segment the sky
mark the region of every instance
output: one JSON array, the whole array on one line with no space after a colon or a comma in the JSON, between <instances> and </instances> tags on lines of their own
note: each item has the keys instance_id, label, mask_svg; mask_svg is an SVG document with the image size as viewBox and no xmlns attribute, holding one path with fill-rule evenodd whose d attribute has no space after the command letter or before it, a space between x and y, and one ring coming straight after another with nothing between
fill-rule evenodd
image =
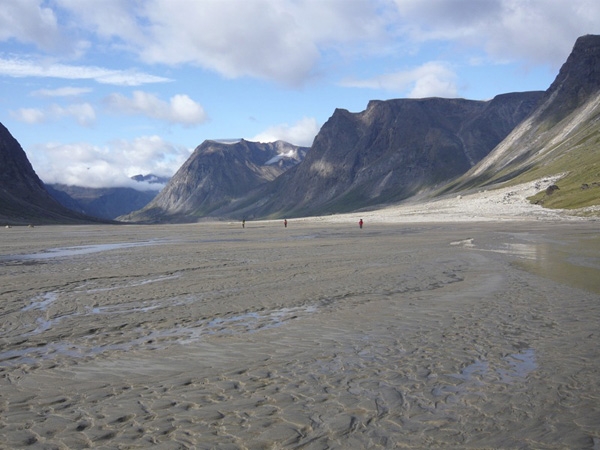
<instances>
[{"instance_id":1,"label":"sky","mask_svg":"<svg viewBox=\"0 0 600 450\"><path fill-rule=\"evenodd\" d=\"M171 177L204 140L241 139L268 142L280 139L297 145L310 146L320 128L338 107L356 113L364 110L370 100L437 97L488 100L501 93L548 89L579 36L600 33L600 2L596 0L0 0L0 121L20 143L38 176L45 182L91 187L125 186L147 188L129 178L140 173Z\"/></svg>"}]
</instances>

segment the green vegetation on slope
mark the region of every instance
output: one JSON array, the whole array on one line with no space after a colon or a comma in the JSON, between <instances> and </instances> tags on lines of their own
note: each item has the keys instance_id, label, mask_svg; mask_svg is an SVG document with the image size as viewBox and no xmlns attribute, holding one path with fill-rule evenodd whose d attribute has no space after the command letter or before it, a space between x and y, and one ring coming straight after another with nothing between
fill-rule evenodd
<instances>
[{"instance_id":1,"label":"green vegetation on slope","mask_svg":"<svg viewBox=\"0 0 600 450\"><path fill-rule=\"evenodd\" d=\"M527 159L527 166L521 166L522 173L515 176L515 172L518 168L512 164L494 175L488 184L508 180L503 186L514 185L547 177L551 177L564 174L556 183L558 189L551 192L543 191L529 198L531 202L540 204L547 208L562 209L577 209L592 206L600 206L600 113L570 132L564 139L556 139L557 143L553 146L546 147L538 157L534 156Z\"/></svg>"}]
</instances>

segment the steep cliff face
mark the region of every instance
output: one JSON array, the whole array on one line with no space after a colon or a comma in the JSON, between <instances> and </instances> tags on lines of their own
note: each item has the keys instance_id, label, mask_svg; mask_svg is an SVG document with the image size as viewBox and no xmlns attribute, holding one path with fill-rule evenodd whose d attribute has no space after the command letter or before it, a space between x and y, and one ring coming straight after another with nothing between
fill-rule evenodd
<instances>
[{"instance_id":1,"label":"steep cliff face","mask_svg":"<svg viewBox=\"0 0 600 450\"><path fill-rule=\"evenodd\" d=\"M20 144L16 140L4 126L0 123L0 222L8 224L71 223L79 223L90 219L65 208L52 198L46 190L44 185L35 172Z\"/></svg>"},{"instance_id":2,"label":"steep cliff face","mask_svg":"<svg viewBox=\"0 0 600 450\"><path fill-rule=\"evenodd\" d=\"M259 143L242 140L235 143L225 143L214 141L204 141L193 153L154 200L141 210L120 218L127 221L159 222L164 221L193 221L205 216L209 216L217 210L226 206L235 199L242 197L250 191L276 178L291 167L301 161L308 149L280 141L272 143Z\"/></svg>"},{"instance_id":3,"label":"steep cliff face","mask_svg":"<svg viewBox=\"0 0 600 450\"><path fill-rule=\"evenodd\" d=\"M600 194L590 190L584 195L580 192L582 186L600 182L600 170L594 169L600 162L600 36L588 35L578 39L570 55L554 81L541 100L538 109L518 126L485 158L456 182L449 186L448 191L489 185L501 182L523 182L546 176L563 175L560 189L552 199L557 207L577 207L600 203ZM560 206L555 202L562 198Z\"/></svg>"},{"instance_id":4,"label":"steep cliff face","mask_svg":"<svg viewBox=\"0 0 600 450\"><path fill-rule=\"evenodd\" d=\"M600 35L586 35L577 39L571 53L561 68L555 80L547 91L544 100L544 104L538 119L549 127L555 125L583 105L588 103L600 90Z\"/></svg>"},{"instance_id":5,"label":"steep cliff face","mask_svg":"<svg viewBox=\"0 0 600 450\"><path fill-rule=\"evenodd\" d=\"M403 200L423 190L430 189L464 173L489 153L505 136L535 108L543 92L528 92L500 95L490 101L475 101L460 99L405 99L370 102L366 110L357 114L338 108L321 129L304 161L296 168L278 179L269 193L262 193L270 198L246 212L259 216L308 215L341 212Z\"/></svg>"}]
</instances>

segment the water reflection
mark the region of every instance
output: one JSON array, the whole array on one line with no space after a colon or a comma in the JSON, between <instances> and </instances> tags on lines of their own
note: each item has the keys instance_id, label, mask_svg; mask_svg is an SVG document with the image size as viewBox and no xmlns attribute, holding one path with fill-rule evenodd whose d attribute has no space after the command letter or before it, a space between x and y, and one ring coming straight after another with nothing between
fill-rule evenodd
<instances>
[{"instance_id":1,"label":"water reflection","mask_svg":"<svg viewBox=\"0 0 600 450\"><path fill-rule=\"evenodd\" d=\"M464 248L471 248L475 250L506 254L515 258L515 264L523 269L549 279L577 288L600 294L600 235L565 235L552 240L530 234L515 235L510 235L511 241L499 243L491 246L481 245L477 240L471 239L449 243L451 245L460 246Z\"/></svg>"},{"instance_id":2,"label":"water reflection","mask_svg":"<svg viewBox=\"0 0 600 450\"><path fill-rule=\"evenodd\" d=\"M528 271L549 279L581 289L600 294L600 239L572 242L568 245L561 245L551 242L545 242L535 245L535 256L524 261L516 262L519 266Z\"/></svg>"}]
</instances>

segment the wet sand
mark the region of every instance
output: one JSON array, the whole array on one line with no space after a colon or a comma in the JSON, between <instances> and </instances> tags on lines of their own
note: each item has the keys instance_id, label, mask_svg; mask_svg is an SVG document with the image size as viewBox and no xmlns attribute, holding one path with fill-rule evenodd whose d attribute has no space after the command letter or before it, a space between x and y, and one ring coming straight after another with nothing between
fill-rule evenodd
<instances>
[{"instance_id":1,"label":"wet sand","mask_svg":"<svg viewBox=\"0 0 600 450\"><path fill-rule=\"evenodd\" d=\"M374 223L368 220L362 230L353 222L317 220L290 221L287 228L277 222L218 223L154 226L59 226L1 229L0 240L0 448L151 448L304 449L347 448L500 448L537 449L600 448L600 232L597 221L566 222Z\"/></svg>"}]
</instances>

